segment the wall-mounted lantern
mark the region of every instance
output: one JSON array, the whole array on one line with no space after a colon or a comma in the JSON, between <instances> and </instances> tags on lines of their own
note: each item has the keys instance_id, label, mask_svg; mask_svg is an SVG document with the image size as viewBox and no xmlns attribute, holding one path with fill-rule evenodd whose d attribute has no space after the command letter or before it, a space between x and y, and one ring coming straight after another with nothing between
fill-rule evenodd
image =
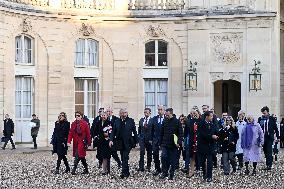
<instances>
[{"instance_id":1,"label":"wall-mounted lantern","mask_svg":"<svg viewBox=\"0 0 284 189\"><path fill-rule=\"evenodd\" d=\"M256 91L261 90L261 81L262 73L261 75L259 65L262 63L259 61L254 60L255 64L254 62L254 68L253 68L251 73L249 75L249 91Z\"/></svg>"},{"instance_id":2,"label":"wall-mounted lantern","mask_svg":"<svg viewBox=\"0 0 284 189\"><path fill-rule=\"evenodd\" d=\"M185 74L185 89L186 91L190 90L195 91L193 90L197 91L197 74L196 70L197 62L192 63L190 60L190 64L188 69L186 73Z\"/></svg>"}]
</instances>

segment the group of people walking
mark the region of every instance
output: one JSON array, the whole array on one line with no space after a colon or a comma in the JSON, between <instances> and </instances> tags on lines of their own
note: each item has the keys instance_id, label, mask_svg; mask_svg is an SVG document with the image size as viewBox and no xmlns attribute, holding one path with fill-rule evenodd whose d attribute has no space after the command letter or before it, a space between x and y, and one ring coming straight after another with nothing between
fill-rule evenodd
<instances>
[{"instance_id":1,"label":"group of people walking","mask_svg":"<svg viewBox=\"0 0 284 189\"><path fill-rule=\"evenodd\" d=\"M221 153L220 167L224 170L224 175L228 175L239 170L246 174L250 174L249 163L253 164L252 176L257 173L257 165L261 160L261 148L264 152L266 161L266 170L271 170L273 160L272 147L275 142L279 142L280 138L279 132L275 118L269 114L269 107L264 107L261 109L262 115L257 121L253 116L247 115L241 110L236 121L225 112L220 119L215 115L213 109L209 110L209 106L203 105L201 114L197 106L193 107L188 116L181 115L179 118L175 115L172 108L165 109L162 105L158 107L158 115L151 117L151 108L144 108L144 116L139 121L137 133L134 119L130 118L126 109L119 110L119 117L114 116L111 108L104 109L100 109L98 117L96 117L91 125L88 123L88 119L78 110L75 114L76 120L70 125L64 112L61 112L56 122L52 139L53 149L53 153L58 153L58 159L55 173L58 174L61 161L64 161L66 168L65 173L70 172L76 175L76 169L80 160L85 168L83 174L89 173L88 166L85 158L87 149L93 140L93 144L97 149L97 153L96 157L99 161L99 165L102 169L102 175L106 175L110 173L110 160L112 156L121 170L120 178L125 178L130 176L129 167L128 163L130 151L139 143L140 150L137 172L151 171L153 161L155 170L152 175L157 176L164 180L167 176L171 181L174 178L175 172L180 166L179 160L182 154L185 165L182 170L190 178L194 176L196 172L202 172L203 179L208 182L211 182L213 177L212 172L213 168L218 166L217 153ZM74 165L71 172L66 156L67 155L68 145L73 139L73 147ZM146 154L146 167L144 160ZM120 152L120 158L117 152Z\"/></svg>"}]
</instances>

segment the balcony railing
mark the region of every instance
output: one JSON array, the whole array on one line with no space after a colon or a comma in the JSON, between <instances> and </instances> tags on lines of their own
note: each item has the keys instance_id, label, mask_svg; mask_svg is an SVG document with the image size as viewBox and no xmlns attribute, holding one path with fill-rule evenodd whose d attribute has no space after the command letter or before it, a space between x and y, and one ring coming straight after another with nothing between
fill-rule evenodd
<instances>
[{"instance_id":1,"label":"balcony railing","mask_svg":"<svg viewBox=\"0 0 284 189\"><path fill-rule=\"evenodd\" d=\"M175 10L184 9L185 5L185 0L130 0L129 5L129 10Z\"/></svg>"}]
</instances>

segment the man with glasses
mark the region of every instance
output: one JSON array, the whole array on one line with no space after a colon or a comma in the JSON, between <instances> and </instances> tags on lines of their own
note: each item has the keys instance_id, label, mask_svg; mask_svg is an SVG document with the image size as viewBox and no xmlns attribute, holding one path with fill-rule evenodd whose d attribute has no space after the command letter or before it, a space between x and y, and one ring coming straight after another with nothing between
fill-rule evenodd
<instances>
[{"instance_id":1,"label":"man with glasses","mask_svg":"<svg viewBox=\"0 0 284 189\"><path fill-rule=\"evenodd\" d=\"M138 132L139 139L140 153L140 158L138 171L144 172L144 161L145 149L147 152L147 169L150 173L151 168L152 156L152 120L150 116L151 114L151 109L149 108L145 108L144 111L144 117L140 119L139 123Z\"/></svg>"}]
</instances>

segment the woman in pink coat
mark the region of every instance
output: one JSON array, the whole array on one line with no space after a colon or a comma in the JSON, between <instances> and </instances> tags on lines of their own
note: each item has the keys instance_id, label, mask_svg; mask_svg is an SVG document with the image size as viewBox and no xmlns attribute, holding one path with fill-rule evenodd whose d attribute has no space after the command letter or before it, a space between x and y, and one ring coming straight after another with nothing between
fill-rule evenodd
<instances>
[{"instance_id":1,"label":"woman in pink coat","mask_svg":"<svg viewBox=\"0 0 284 189\"><path fill-rule=\"evenodd\" d=\"M249 171L248 167L250 162L254 163L253 164L253 170L252 174L255 175L256 173L256 169L257 163L261 161L261 146L263 145L264 141L264 135L262 130L259 124L255 122L253 117L248 115L247 120L247 124L243 130L242 129L241 147L243 148L244 160L246 168L245 173L246 174L248 175L250 171Z\"/></svg>"},{"instance_id":2,"label":"woman in pink coat","mask_svg":"<svg viewBox=\"0 0 284 189\"><path fill-rule=\"evenodd\" d=\"M84 166L84 170L83 174L88 174L88 166L85 159L87 147L91 145L91 141L90 130L87 122L83 120L83 115L81 112L77 111L76 113L75 111L76 120L72 123L71 128L69 132L68 139L68 143L71 144L72 139L73 141L73 157L75 157L74 164L74 166L71 173L72 174L74 175L79 162L80 160Z\"/></svg>"}]
</instances>

